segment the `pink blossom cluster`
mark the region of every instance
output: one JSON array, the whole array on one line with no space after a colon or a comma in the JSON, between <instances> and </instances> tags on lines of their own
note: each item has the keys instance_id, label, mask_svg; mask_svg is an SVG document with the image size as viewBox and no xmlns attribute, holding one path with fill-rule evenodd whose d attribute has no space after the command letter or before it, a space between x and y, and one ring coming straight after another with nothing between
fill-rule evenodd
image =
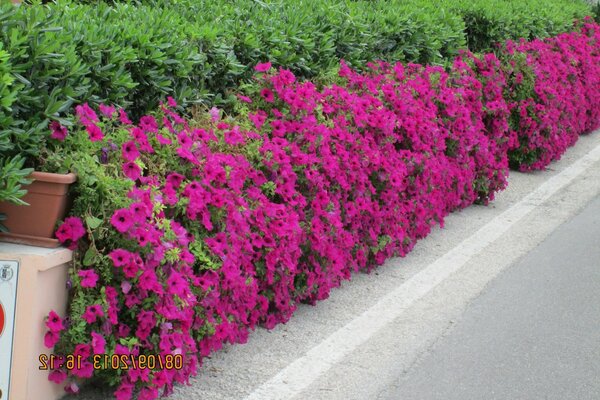
<instances>
[{"instance_id":1,"label":"pink blossom cluster","mask_svg":"<svg viewBox=\"0 0 600 400\"><path fill-rule=\"evenodd\" d=\"M510 154L512 166L524 170L542 169L552 161L557 159L571 146L577 141L579 135L589 132L600 126L600 60L600 28L597 24L583 23L580 31L568 33L545 39L538 39L528 42L523 40L518 43L507 42L504 55L509 61L506 66L509 83L507 99L512 111L513 135L517 135L518 145ZM525 66L533 72L533 94L521 95L521 88L528 85L522 68L516 55L525 56Z\"/></svg>"},{"instance_id":2,"label":"pink blossom cluster","mask_svg":"<svg viewBox=\"0 0 600 400\"><path fill-rule=\"evenodd\" d=\"M103 106L101 119L86 105L76 108L83 129L71 135L85 134L107 161L121 166L103 170L132 183L101 227L88 229L93 247L106 251L97 264L73 273L75 295L70 320L82 319L86 323L83 334L73 322L66 328L55 312L49 316L47 343L83 356L82 369L55 372L51 379L61 384L68 378L67 391L77 391L76 381L109 371L94 371L90 364L93 354L183 354L185 362L182 370L115 370L109 380L117 383L116 399L129 400L137 390L139 399L152 399L171 392L174 382L184 383L196 373L204 358L227 343L243 343L258 324L270 328L289 319L300 301L311 303L327 298L331 290L358 270L369 270L393 256L404 256L452 211L492 199L506 184L510 154L534 151L538 158L524 168L541 168L564 151L581 134L599 126L597 90L600 77L598 46L600 27L586 23L581 31L542 41L508 45L505 56L527 54L525 61L535 79L535 96L524 100L511 93L523 84L519 62L505 64L492 53L478 58L465 52L448 71L436 66L373 63L361 74L341 63L339 83L320 88L310 82L299 82L289 70L274 71L268 62L257 66L258 89L240 98L249 113L234 120L223 120L218 109L212 109L201 127L178 115L172 98L161 109L159 117L146 116L135 126L123 111ZM58 229L65 239L76 243L81 236L68 233L83 223L73 216ZM81 240L81 253L92 244ZM53 130L62 138L62 128L54 125ZM118 149L107 154L109 144Z\"/></svg>"}]
</instances>

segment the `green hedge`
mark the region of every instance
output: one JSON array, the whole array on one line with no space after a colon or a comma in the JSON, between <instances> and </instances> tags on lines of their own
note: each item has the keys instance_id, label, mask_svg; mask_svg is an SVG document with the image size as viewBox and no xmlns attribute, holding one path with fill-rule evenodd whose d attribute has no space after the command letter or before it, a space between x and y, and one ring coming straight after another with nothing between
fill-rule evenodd
<instances>
[{"instance_id":1,"label":"green hedge","mask_svg":"<svg viewBox=\"0 0 600 400\"><path fill-rule=\"evenodd\" d=\"M324 81L336 70L341 58L356 69L375 59L443 65L468 43L476 50L489 49L494 41L523 36L551 35L569 29L573 19L592 13L585 3L566 0L530 1L524 6L517 1L485 1L471 6L467 0L457 2L448 0L444 4L431 0L405 1L354 1L332 0L313 1L203 0L162 0L87 4L64 0L55 3L14 6L7 4L0 5L0 43L4 44L0 58L0 71L2 99L0 115L0 164L18 154L27 156L29 165L34 160L42 144L50 120L57 120L66 125L70 125L70 117L66 114L73 104L86 101L95 104L103 102L118 104L140 115L156 107L159 101L170 94L184 106L196 103L228 107L234 100L233 91L251 76L253 67L257 62L269 60L275 65L291 69L298 77Z\"/></svg>"},{"instance_id":2,"label":"green hedge","mask_svg":"<svg viewBox=\"0 0 600 400\"><path fill-rule=\"evenodd\" d=\"M581 19L585 16L592 15L589 4L584 1L568 0L553 1L537 0L515 1L516 0L501 1L443 0L443 7L450 11L460 14L466 26L465 34L469 50L476 52L487 52L495 49L495 44L504 42L508 39L516 40L522 38L529 40L536 38L553 36L558 33L571 30L574 19Z\"/></svg>"}]
</instances>

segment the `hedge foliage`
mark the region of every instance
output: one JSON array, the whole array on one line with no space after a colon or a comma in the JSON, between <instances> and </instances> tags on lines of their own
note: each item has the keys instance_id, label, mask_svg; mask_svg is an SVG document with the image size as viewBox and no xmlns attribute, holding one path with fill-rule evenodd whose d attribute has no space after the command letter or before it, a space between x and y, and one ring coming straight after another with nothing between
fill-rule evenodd
<instances>
[{"instance_id":1,"label":"hedge foliage","mask_svg":"<svg viewBox=\"0 0 600 400\"><path fill-rule=\"evenodd\" d=\"M585 23L577 31L542 40L508 42L495 54L462 54L447 68L397 63L372 63L359 72L342 63L336 83L321 86L298 78L288 69L275 70L270 63L257 64L255 82L239 98L236 117L224 117L218 109L196 114L192 120L180 115L172 97L156 112L133 124L122 110L104 106L97 113L86 104L76 107L79 124L67 134L59 125L52 128L56 150L45 157L49 169L54 162L79 174L74 209L55 234L66 245L77 250L72 270L68 318L49 312L45 344L59 354L79 354L83 360L76 368L52 370L49 379L76 393L82 380L92 378L115 387L114 398L151 400L172 392L174 383L184 383L201 367L203 359L227 343L244 343L257 324L270 328L289 319L300 302L312 303L327 298L331 290L359 270L370 270L390 257L404 256L451 212L478 202L485 203L506 186L509 162L524 169L541 169L558 157L583 134L600 127L600 25ZM183 356L183 368L177 370L144 366L122 370L94 368L95 355L136 355Z\"/></svg>"},{"instance_id":2,"label":"hedge foliage","mask_svg":"<svg viewBox=\"0 0 600 400\"><path fill-rule=\"evenodd\" d=\"M497 43L503 43L506 39L518 40L522 38L528 40L548 37L571 29L573 19L580 19L584 16L591 16L590 6L583 1L548 1L542 0L510 1L501 1L443 0L443 7L451 12L459 14L464 22L466 27L465 34L468 48L474 52L485 52L494 50Z\"/></svg>"}]
</instances>

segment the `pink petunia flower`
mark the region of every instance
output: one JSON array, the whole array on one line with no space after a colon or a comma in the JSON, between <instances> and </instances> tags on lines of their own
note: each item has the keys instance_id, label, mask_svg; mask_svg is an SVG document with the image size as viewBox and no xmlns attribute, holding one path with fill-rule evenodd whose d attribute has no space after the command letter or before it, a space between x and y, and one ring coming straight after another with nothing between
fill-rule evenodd
<instances>
[{"instance_id":1,"label":"pink petunia flower","mask_svg":"<svg viewBox=\"0 0 600 400\"><path fill-rule=\"evenodd\" d=\"M110 252L109 256L112 260L115 267L121 267L125 265L130 262L132 258L132 254L128 251L123 249L117 249Z\"/></svg>"},{"instance_id":2,"label":"pink petunia flower","mask_svg":"<svg viewBox=\"0 0 600 400\"><path fill-rule=\"evenodd\" d=\"M220 110L216 107L212 107L209 111L209 113L213 122L216 122L220 120Z\"/></svg>"},{"instance_id":3,"label":"pink petunia flower","mask_svg":"<svg viewBox=\"0 0 600 400\"><path fill-rule=\"evenodd\" d=\"M240 101L247 103L252 103L252 101L249 97L239 94L237 96Z\"/></svg>"},{"instance_id":4,"label":"pink petunia flower","mask_svg":"<svg viewBox=\"0 0 600 400\"><path fill-rule=\"evenodd\" d=\"M152 116L146 115L146 116L141 117L139 125L141 129L145 132L151 132L156 133L158 130L158 125L155 118Z\"/></svg>"},{"instance_id":5,"label":"pink petunia flower","mask_svg":"<svg viewBox=\"0 0 600 400\"><path fill-rule=\"evenodd\" d=\"M139 391L138 400L153 400L158 398L159 397L159 393L157 388L155 387L148 387L148 386ZM142 372L144 371L143 369Z\"/></svg>"},{"instance_id":6,"label":"pink petunia flower","mask_svg":"<svg viewBox=\"0 0 600 400\"><path fill-rule=\"evenodd\" d=\"M136 143L133 141L128 141L122 144L122 156L125 160L130 161L135 161L140 155Z\"/></svg>"},{"instance_id":7,"label":"pink petunia flower","mask_svg":"<svg viewBox=\"0 0 600 400\"><path fill-rule=\"evenodd\" d=\"M139 266L133 262L131 262L123 266L123 271L126 277L131 279L136 277L139 270Z\"/></svg>"},{"instance_id":8,"label":"pink petunia flower","mask_svg":"<svg viewBox=\"0 0 600 400\"><path fill-rule=\"evenodd\" d=\"M260 63L255 66L255 71L260 72L266 72L271 69L272 65L270 62L265 62L267 63Z\"/></svg>"},{"instance_id":9,"label":"pink petunia flower","mask_svg":"<svg viewBox=\"0 0 600 400\"><path fill-rule=\"evenodd\" d=\"M76 382L72 382L70 383L64 387L65 392L71 394L77 394L79 391L79 387Z\"/></svg>"},{"instance_id":10,"label":"pink petunia flower","mask_svg":"<svg viewBox=\"0 0 600 400\"><path fill-rule=\"evenodd\" d=\"M83 237L85 235L86 231L83 225L83 224L82 220L78 217L69 217L65 219L65 224L66 222L69 226L70 224L72 234L71 239L72 241L76 241Z\"/></svg>"},{"instance_id":11,"label":"pink petunia flower","mask_svg":"<svg viewBox=\"0 0 600 400\"><path fill-rule=\"evenodd\" d=\"M166 179L169 184L175 188L179 188L179 187L185 178L184 176L178 173L171 173L167 175Z\"/></svg>"},{"instance_id":12,"label":"pink petunia flower","mask_svg":"<svg viewBox=\"0 0 600 400\"><path fill-rule=\"evenodd\" d=\"M157 134L156 136L157 140L159 143L160 144L164 146L164 145L168 145L172 144L172 140L160 134Z\"/></svg>"},{"instance_id":13,"label":"pink petunia flower","mask_svg":"<svg viewBox=\"0 0 600 400\"><path fill-rule=\"evenodd\" d=\"M122 169L125 176L130 179L134 181L138 179L141 175L141 168L134 162L128 162L123 164Z\"/></svg>"},{"instance_id":14,"label":"pink petunia flower","mask_svg":"<svg viewBox=\"0 0 600 400\"><path fill-rule=\"evenodd\" d=\"M80 122L85 125L91 124L93 122L98 122L99 120L95 112L91 109L87 103L80 105L76 106L75 110Z\"/></svg>"},{"instance_id":15,"label":"pink petunia flower","mask_svg":"<svg viewBox=\"0 0 600 400\"><path fill-rule=\"evenodd\" d=\"M88 270L81 270L77 273L81 279L81 286L85 288L91 288L95 287L99 278L95 271L94 271L90 269Z\"/></svg>"},{"instance_id":16,"label":"pink petunia flower","mask_svg":"<svg viewBox=\"0 0 600 400\"><path fill-rule=\"evenodd\" d=\"M169 96L167 98L167 102L169 106L174 108L177 107L177 103L173 97Z\"/></svg>"},{"instance_id":17,"label":"pink petunia flower","mask_svg":"<svg viewBox=\"0 0 600 400\"><path fill-rule=\"evenodd\" d=\"M58 332L51 331L47 331L44 336L44 345L48 348L53 348L59 340L60 336Z\"/></svg>"},{"instance_id":18,"label":"pink petunia flower","mask_svg":"<svg viewBox=\"0 0 600 400\"><path fill-rule=\"evenodd\" d=\"M94 332L91 333L92 338L91 345L93 353L94 354L103 354L105 353L105 349L106 341L104 337L101 334Z\"/></svg>"},{"instance_id":19,"label":"pink petunia flower","mask_svg":"<svg viewBox=\"0 0 600 400\"><path fill-rule=\"evenodd\" d=\"M51 310L48 315L46 322L46 325L49 330L55 332L59 332L63 330L64 326L62 320L58 314L53 310Z\"/></svg>"},{"instance_id":20,"label":"pink petunia flower","mask_svg":"<svg viewBox=\"0 0 600 400\"><path fill-rule=\"evenodd\" d=\"M93 124L86 125L86 127L88 133L90 141L95 142L103 140L104 136L102 130L97 125Z\"/></svg>"},{"instance_id":21,"label":"pink petunia flower","mask_svg":"<svg viewBox=\"0 0 600 400\"><path fill-rule=\"evenodd\" d=\"M81 363L77 363L75 364L75 368L71 370L71 373L75 376L81 378L88 378L92 377L94 370L93 365L91 362L87 361L82 361Z\"/></svg>"},{"instance_id":22,"label":"pink petunia flower","mask_svg":"<svg viewBox=\"0 0 600 400\"><path fill-rule=\"evenodd\" d=\"M182 131L177 136L177 140L180 145L184 148L188 149L192 146L193 142L189 135Z\"/></svg>"},{"instance_id":23,"label":"pink petunia flower","mask_svg":"<svg viewBox=\"0 0 600 400\"><path fill-rule=\"evenodd\" d=\"M274 101L274 95L272 91L266 88L264 88L260 91L260 95L266 102L271 103Z\"/></svg>"},{"instance_id":24,"label":"pink petunia flower","mask_svg":"<svg viewBox=\"0 0 600 400\"><path fill-rule=\"evenodd\" d=\"M128 118L127 114L123 109L119 109L119 121L124 125L131 125L132 123L132 121Z\"/></svg>"},{"instance_id":25,"label":"pink petunia flower","mask_svg":"<svg viewBox=\"0 0 600 400\"><path fill-rule=\"evenodd\" d=\"M248 114L248 118L252 121L258 131L259 131L264 124L266 120L267 115L266 114L263 110L259 110L258 112L254 113L250 113Z\"/></svg>"},{"instance_id":26,"label":"pink petunia flower","mask_svg":"<svg viewBox=\"0 0 600 400\"><path fill-rule=\"evenodd\" d=\"M66 372L62 370L56 369L49 373L48 378L48 380L57 384L61 384L67 377L67 376Z\"/></svg>"},{"instance_id":27,"label":"pink petunia flower","mask_svg":"<svg viewBox=\"0 0 600 400\"><path fill-rule=\"evenodd\" d=\"M111 225L121 233L128 231L132 227L134 222L131 213L128 209L119 209L114 212L111 218Z\"/></svg>"},{"instance_id":28,"label":"pink petunia flower","mask_svg":"<svg viewBox=\"0 0 600 400\"><path fill-rule=\"evenodd\" d=\"M90 324L96 321L97 317L101 317L104 316L104 313L101 306L99 304L95 304L93 305L87 306L85 311L83 315L82 316L83 319Z\"/></svg>"},{"instance_id":29,"label":"pink petunia flower","mask_svg":"<svg viewBox=\"0 0 600 400\"><path fill-rule=\"evenodd\" d=\"M68 247L73 250L77 245L77 241L85 235L86 231L80 218L76 217L68 217L59 227L55 233L60 242L64 244L70 241L71 242Z\"/></svg>"},{"instance_id":30,"label":"pink petunia flower","mask_svg":"<svg viewBox=\"0 0 600 400\"><path fill-rule=\"evenodd\" d=\"M77 357L79 357L83 359L87 359L90 357L91 353L91 346L88 344L81 344L81 343L76 345L74 350L73 351L73 355Z\"/></svg>"},{"instance_id":31,"label":"pink petunia flower","mask_svg":"<svg viewBox=\"0 0 600 400\"><path fill-rule=\"evenodd\" d=\"M52 132L50 137L54 139L56 139L60 141L64 141L64 140L68 134L68 132L67 128L63 126L57 121L52 121L49 126Z\"/></svg>"},{"instance_id":32,"label":"pink petunia flower","mask_svg":"<svg viewBox=\"0 0 600 400\"><path fill-rule=\"evenodd\" d=\"M134 385L124 380L114 393L115 399L118 400L129 400L132 398L133 394Z\"/></svg>"},{"instance_id":33,"label":"pink petunia flower","mask_svg":"<svg viewBox=\"0 0 600 400\"><path fill-rule=\"evenodd\" d=\"M121 284L121 289L124 294L128 294L131 290L132 286L130 282L126 281L122 281Z\"/></svg>"},{"instance_id":34,"label":"pink petunia flower","mask_svg":"<svg viewBox=\"0 0 600 400\"><path fill-rule=\"evenodd\" d=\"M100 104L99 107L100 110L103 115L107 118L112 119L114 115L116 110L114 106L109 106L102 104Z\"/></svg>"},{"instance_id":35,"label":"pink petunia flower","mask_svg":"<svg viewBox=\"0 0 600 400\"><path fill-rule=\"evenodd\" d=\"M68 223L64 223L59 226L60 227L56 230L55 235L61 243L64 243L70 240L73 234L72 231L71 225L67 224Z\"/></svg>"}]
</instances>

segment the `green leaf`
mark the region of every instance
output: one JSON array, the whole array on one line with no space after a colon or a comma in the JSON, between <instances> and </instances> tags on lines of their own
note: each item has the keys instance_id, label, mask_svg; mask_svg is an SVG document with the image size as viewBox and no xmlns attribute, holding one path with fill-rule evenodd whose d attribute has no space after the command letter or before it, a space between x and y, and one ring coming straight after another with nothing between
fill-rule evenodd
<instances>
[{"instance_id":1,"label":"green leaf","mask_svg":"<svg viewBox=\"0 0 600 400\"><path fill-rule=\"evenodd\" d=\"M84 266L89 266L93 265L97 255L98 254L96 250L92 247L90 247L86 252L83 259L83 262L82 262Z\"/></svg>"},{"instance_id":2,"label":"green leaf","mask_svg":"<svg viewBox=\"0 0 600 400\"><path fill-rule=\"evenodd\" d=\"M103 220L95 217L93 216L90 216L86 217L86 223L90 229L95 229L99 227L102 224Z\"/></svg>"}]
</instances>

